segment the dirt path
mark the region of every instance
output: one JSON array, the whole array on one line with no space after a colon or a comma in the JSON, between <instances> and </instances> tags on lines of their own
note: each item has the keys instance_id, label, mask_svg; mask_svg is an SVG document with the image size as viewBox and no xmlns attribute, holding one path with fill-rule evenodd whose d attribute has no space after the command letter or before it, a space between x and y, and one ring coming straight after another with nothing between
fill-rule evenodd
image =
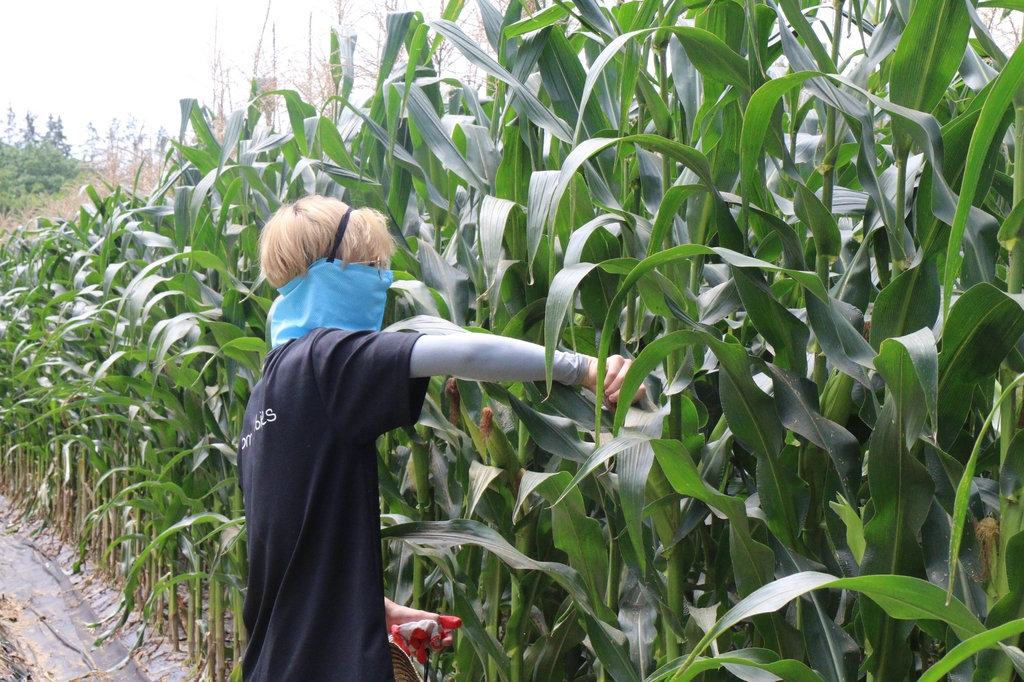
<instances>
[{"instance_id":1,"label":"dirt path","mask_svg":"<svg viewBox=\"0 0 1024 682\"><path fill-rule=\"evenodd\" d=\"M99 648L93 648L96 632L85 625L114 612L120 596L119 592L104 584L88 565L82 572L69 577L76 554L37 522L17 518L7 499L0 494L0 682L183 682L196 679L197 673L185 661L185 653L174 652L164 637L149 638L129 659L125 644L134 641L138 626L136 613L122 631Z\"/></svg>"},{"instance_id":2,"label":"dirt path","mask_svg":"<svg viewBox=\"0 0 1024 682\"><path fill-rule=\"evenodd\" d=\"M18 534L0 535L0 628L3 632L11 668L22 668L9 671L12 678L59 682L105 680L112 682L148 682L148 678L142 674L134 660L129 659L122 668L116 669L128 656L120 642L110 641L98 649L92 649L93 636L85 624L99 620L92 608L58 567Z\"/></svg>"}]
</instances>

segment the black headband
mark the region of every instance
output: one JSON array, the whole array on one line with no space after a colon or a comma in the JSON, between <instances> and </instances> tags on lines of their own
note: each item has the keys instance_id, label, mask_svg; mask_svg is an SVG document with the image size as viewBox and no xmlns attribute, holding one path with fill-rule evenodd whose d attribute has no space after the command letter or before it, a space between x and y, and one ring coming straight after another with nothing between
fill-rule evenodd
<instances>
[{"instance_id":1,"label":"black headband","mask_svg":"<svg viewBox=\"0 0 1024 682\"><path fill-rule=\"evenodd\" d=\"M331 263L335 261L335 255L340 247L346 232L349 220L353 210L350 206L343 215L338 226L333 247L328 257L327 256L326 262Z\"/></svg>"}]
</instances>

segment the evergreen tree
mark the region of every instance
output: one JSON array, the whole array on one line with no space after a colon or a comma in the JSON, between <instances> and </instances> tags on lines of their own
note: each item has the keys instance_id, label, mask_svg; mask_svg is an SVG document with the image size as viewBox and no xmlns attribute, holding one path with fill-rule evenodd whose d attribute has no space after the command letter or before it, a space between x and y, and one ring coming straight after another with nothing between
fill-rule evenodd
<instances>
[{"instance_id":1,"label":"evergreen tree","mask_svg":"<svg viewBox=\"0 0 1024 682\"><path fill-rule=\"evenodd\" d=\"M17 115L10 103L7 112L7 118L4 133L3 143L10 145L16 144L18 131L17 124Z\"/></svg>"},{"instance_id":2,"label":"evergreen tree","mask_svg":"<svg viewBox=\"0 0 1024 682\"><path fill-rule=\"evenodd\" d=\"M35 127L35 123L36 117L29 111L27 111L25 117L25 126L23 129L22 139L25 146L30 146L35 145L38 141L38 134Z\"/></svg>"},{"instance_id":3,"label":"evergreen tree","mask_svg":"<svg viewBox=\"0 0 1024 682\"><path fill-rule=\"evenodd\" d=\"M71 153L71 146L68 142L64 133L62 120L59 115L55 120L51 114L48 119L46 128L46 132L43 137L43 142L50 145L59 151L66 157L70 157Z\"/></svg>"}]
</instances>

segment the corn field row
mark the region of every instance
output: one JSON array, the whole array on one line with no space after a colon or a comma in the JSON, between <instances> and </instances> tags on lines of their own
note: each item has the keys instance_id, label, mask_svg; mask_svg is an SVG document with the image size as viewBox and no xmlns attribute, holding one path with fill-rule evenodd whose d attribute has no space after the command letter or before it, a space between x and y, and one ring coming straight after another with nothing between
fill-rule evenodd
<instances>
[{"instance_id":1,"label":"corn field row","mask_svg":"<svg viewBox=\"0 0 1024 682\"><path fill-rule=\"evenodd\" d=\"M258 94L215 135L206 109L182 99L182 125L156 190L87 187L74 220L41 220L6 235L0 247L0 491L26 513L38 515L124 591L121 607L97 632L107 637L140 610L145 625L186 650L199 676L218 682L231 678L246 644L240 614L246 576L245 527L234 462L243 413L266 351L267 312L276 293L262 280L256 256L261 227L281 204L315 192L385 212L399 245L384 327L446 334L461 326L597 355L636 358L615 412L600 409L602 399L550 383L502 385L434 378L417 428L388 434L378 442L386 593L394 601L463 618L456 645L432 660L432 679L528 681L784 680L797 682L1008 681L1024 675L1024 499L1024 354L1024 172L1024 49L1005 56L978 17L977 9L1021 10L1013 0L689 0L557 1L528 15L517 0L503 10L478 0L489 45L479 46L458 26L464 0L450 0L439 20L414 12L391 13L374 95L354 102L354 32L340 27L330 35L334 97L317 107L290 90ZM479 92L434 67L444 42L488 76ZM260 123L261 100L283 101L290 125L278 131ZM644 381L650 400L627 407Z\"/></svg>"}]
</instances>

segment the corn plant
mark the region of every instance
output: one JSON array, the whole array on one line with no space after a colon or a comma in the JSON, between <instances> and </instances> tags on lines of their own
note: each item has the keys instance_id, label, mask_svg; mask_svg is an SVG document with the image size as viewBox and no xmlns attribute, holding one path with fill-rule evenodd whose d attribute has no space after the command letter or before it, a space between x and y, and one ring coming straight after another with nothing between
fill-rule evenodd
<instances>
[{"instance_id":1,"label":"corn plant","mask_svg":"<svg viewBox=\"0 0 1024 682\"><path fill-rule=\"evenodd\" d=\"M199 674L220 682L235 668L246 643L240 615L246 574L245 529L234 465L243 410L266 353L266 315L275 293L260 277L256 253L260 228L281 204L315 192L388 213L398 246L386 328L448 334L466 328L588 353L635 357L617 406L550 381L507 385L434 378L417 428L388 434L378 443L386 591L396 601L463 617L455 647L432 660L431 676L470 680L788 680L792 681L1011 680L1024 669L1017 638L1024 629L1024 415L1019 387L1024 381L1024 173L1024 49L1005 56L968 0L762 0L558 2L529 13L515 0L504 11L478 0L488 44L480 46L459 27L464 2L451 0L438 20L414 11L390 14L373 96L353 102L352 29L332 32L333 98L313 105L291 90L257 93L215 136L207 110L183 99L181 128L156 191L87 188L88 200L73 221L40 220L7 236L0 251L2 490L27 512L40 515L123 588L123 602L101 637L141 610L146 626L184 644ZM443 43L487 76L480 91L435 68ZM278 131L260 122L265 98L283 99L290 125ZM986 7L1020 8L1014 0L985 0ZM649 398L629 406L642 383Z\"/></svg>"}]
</instances>

